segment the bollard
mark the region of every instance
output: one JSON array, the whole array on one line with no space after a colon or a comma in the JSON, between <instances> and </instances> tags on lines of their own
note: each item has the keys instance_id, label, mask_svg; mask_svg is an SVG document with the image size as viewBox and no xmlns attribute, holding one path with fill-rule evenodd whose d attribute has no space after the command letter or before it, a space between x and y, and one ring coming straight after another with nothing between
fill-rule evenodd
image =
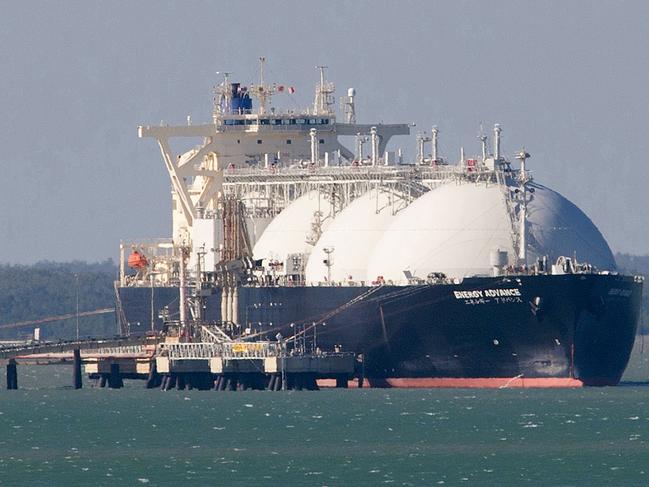
<instances>
[{"instance_id":1,"label":"bollard","mask_svg":"<svg viewBox=\"0 0 649 487\"><path fill-rule=\"evenodd\" d=\"M73 350L73 386L74 390L82 388L82 372L81 365L82 363L80 353L80 349L77 348Z\"/></svg>"}]
</instances>

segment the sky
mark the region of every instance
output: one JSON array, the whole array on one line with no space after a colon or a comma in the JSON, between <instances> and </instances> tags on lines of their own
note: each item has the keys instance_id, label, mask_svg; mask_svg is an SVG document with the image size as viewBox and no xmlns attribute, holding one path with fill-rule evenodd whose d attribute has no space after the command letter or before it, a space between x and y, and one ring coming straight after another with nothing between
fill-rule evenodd
<instances>
[{"instance_id":1,"label":"sky","mask_svg":"<svg viewBox=\"0 0 649 487\"><path fill-rule=\"evenodd\" d=\"M117 259L120 239L171 236L170 183L154 139L137 139L137 125L184 124L190 114L194 123L210 121L213 85L221 81L218 72L229 71L245 84L257 80L259 56L267 57L267 80L297 87L290 104L307 107L312 101L317 65L328 65L328 77L336 83L338 97L356 87L358 122L415 122L413 136L394 138L392 146L414 155L415 133L437 125L440 131L440 153L450 160L458 160L460 145L469 154L477 154L480 123L489 131L497 121L503 128L503 152L511 157L523 147L533 156L527 163L537 181L562 193L581 208L599 228L614 251L649 255L649 162L646 148L649 136L649 2L531 1L398 1L313 2L302 0L281 2L260 1L6 2L0 20L0 263Z\"/></svg>"}]
</instances>

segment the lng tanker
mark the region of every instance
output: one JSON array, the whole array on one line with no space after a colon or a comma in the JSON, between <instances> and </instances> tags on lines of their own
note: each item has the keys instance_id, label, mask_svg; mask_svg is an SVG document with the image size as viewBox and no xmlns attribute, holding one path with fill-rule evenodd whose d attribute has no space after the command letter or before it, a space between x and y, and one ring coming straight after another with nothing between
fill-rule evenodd
<instances>
[{"instance_id":1,"label":"lng tanker","mask_svg":"<svg viewBox=\"0 0 649 487\"><path fill-rule=\"evenodd\" d=\"M356 123L356 91L351 87L340 101L340 121L333 88L321 66L312 107L280 110L273 102L281 97L290 105L295 91L292 86L264 81L262 57L259 82L246 86L226 79L214 89L213 119L207 124L140 126L138 136L156 139L171 180L173 238L144 241L123 241L120 248L120 277L116 285L117 306L123 333L157 333L173 324L175 340L198 340L191 332L192 323L211 324L218 332L211 336L253 341L273 339L315 351L347 351L356 353L366 384L386 387L479 386L510 385L541 386L617 385L627 364L636 333L643 279L616 273L613 255L603 236L586 215L563 196L535 181L527 167L528 152L520 150L511 162L501 150L502 128L495 125L492 139L481 133L479 154L467 156L463 148L454 163L440 156L438 127L416 136L416 157L406 162L400 150L390 150L391 137L411 134L409 124ZM192 139L195 146L177 155L172 149L171 138Z\"/></svg>"}]
</instances>

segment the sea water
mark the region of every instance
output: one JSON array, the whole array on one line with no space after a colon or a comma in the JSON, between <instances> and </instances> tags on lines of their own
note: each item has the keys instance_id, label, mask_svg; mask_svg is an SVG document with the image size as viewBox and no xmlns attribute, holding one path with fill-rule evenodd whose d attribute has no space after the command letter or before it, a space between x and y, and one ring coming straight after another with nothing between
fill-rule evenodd
<instances>
[{"instance_id":1,"label":"sea water","mask_svg":"<svg viewBox=\"0 0 649 487\"><path fill-rule=\"evenodd\" d=\"M135 486L139 485L246 486L432 486L437 485L632 486L649 485L649 388L640 382L649 378L648 355L636 354L623 386L602 388L525 390L518 389L350 390L322 390L318 392L235 392L146 390L142 381L128 381L122 390L93 388L87 379L82 390L71 390L72 371L70 366L19 366L19 391L0 390L0 486Z\"/></svg>"}]
</instances>

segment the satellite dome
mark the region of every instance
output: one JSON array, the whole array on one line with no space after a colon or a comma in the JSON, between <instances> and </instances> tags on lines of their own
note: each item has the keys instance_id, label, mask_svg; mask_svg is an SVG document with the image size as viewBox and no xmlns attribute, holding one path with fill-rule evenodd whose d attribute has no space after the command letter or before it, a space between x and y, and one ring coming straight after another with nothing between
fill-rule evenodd
<instances>
[{"instance_id":1,"label":"satellite dome","mask_svg":"<svg viewBox=\"0 0 649 487\"><path fill-rule=\"evenodd\" d=\"M398 195L385 190L371 190L355 200L339 213L319 239L311 254L306 267L305 276L307 282L325 281L330 271L332 281L360 280L365 280L368 260L376 244L381 238L385 230L395 218L394 214L405 206L405 201ZM329 257L324 249L330 249L331 266L329 270L325 261Z\"/></svg>"},{"instance_id":2,"label":"satellite dome","mask_svg":"<svg viewBox=\"0 0 649 487\"><path fill-rule=\"evenodd\" d=\"M259 238L253 248L253 255L255 259L275 259L283 261L289 253L309 253L312 247L307 241L313 233L313 226L318 218L322 218L321 228L325 230L331 219L323 219L329 212L330 203L317 191L310 191L292 202L271 221Z\"/></svg>"}]
</instances>

